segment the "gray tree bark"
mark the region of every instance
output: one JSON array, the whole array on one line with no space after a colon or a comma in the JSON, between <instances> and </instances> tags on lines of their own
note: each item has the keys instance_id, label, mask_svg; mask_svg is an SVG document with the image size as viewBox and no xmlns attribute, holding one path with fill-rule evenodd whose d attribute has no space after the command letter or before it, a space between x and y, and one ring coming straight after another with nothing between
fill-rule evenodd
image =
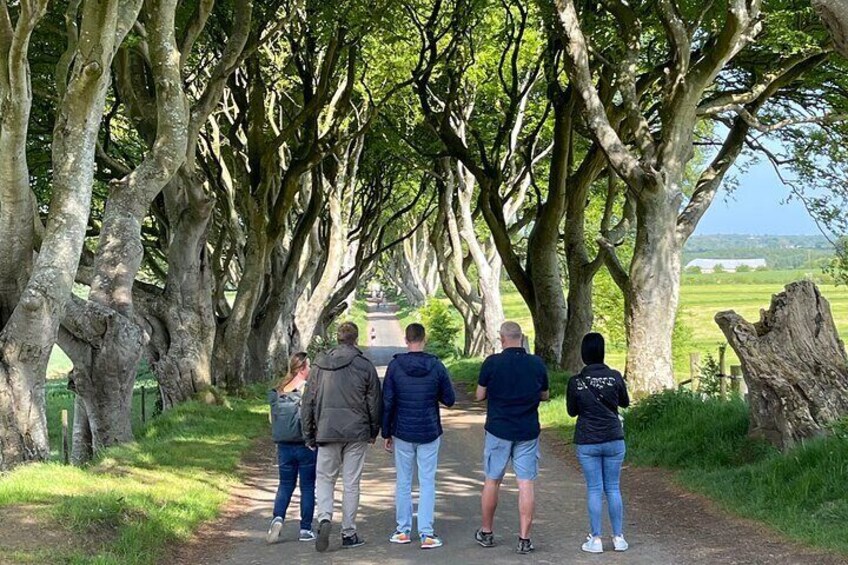
<instances>
[{"instance_id":1,"label":"gray tree bark","mask_svg":"<svg viewBox=\"0 0 848 565\"><path fill-rule=\"evenodd\" d=\"M156 132L152 148L140 165L123 179L112 184L110 195L106 203L100 236L94 262L94 276L88 303L74 302L64 326L84 345L84 355L76 355L73 377L77 395L83 400L89 420L94 453L113 444L132 440L132 396L137 369L148 337L136 323L133 302L133 285L142 261L141 226L150 204L182 165L186 155L188 127L188 104L182 85L181 68L175 30L176 0L147 0L142 15L146 26L150 68L155 88Z\"/></svg>"},{"instance_id":2,"label":"gray tree bark","mask_svg":"<svg viewBox=\"0 0 848 565\"><path fill-rule=\"evenodd\" d=\"M45 458L49 452L44 411L44 387L46 367L73 284L87 225L93 182L95 146L110 79L110 65L118 46L135 20L140 6L140 0L94 2L90 0L83 4L79 39L72 42L73 66L67 86L59 84L59 91L64 93L59 108L53 136L53 198L40 252L21 298L0 335L0 401L4 417L0 425L0 468L7 468L20 462Z\"/></svg>"},{"instance_id":3,"label":"gray tree bark","mask_svg":"<svg viewBox=\"0 0 848 565\"><path fill-rule=\"evenodd\" d=\"M828 302L810 280L787 284L785 291L773 296L769 311L762 311L759 322L751 324L732 311L718 313L715 319L741 361L744 378L749 390L750 435L764 438L779 448L784 450L808 438L826 433L828 424L848 416L848 360L844 344L839 337Z\"/></svg>"}]
</instances>

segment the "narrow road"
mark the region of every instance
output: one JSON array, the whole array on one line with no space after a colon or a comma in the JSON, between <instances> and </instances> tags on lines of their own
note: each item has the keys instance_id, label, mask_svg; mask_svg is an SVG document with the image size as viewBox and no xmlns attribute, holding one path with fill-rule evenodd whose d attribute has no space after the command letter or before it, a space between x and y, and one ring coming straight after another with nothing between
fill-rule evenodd
<instances>
[{"instance_id":1,"label":"narrow road","mask_svg":"<svg viewBox=\"0 0 848 565\"><path fill-rule=\"evenodd\" d=\"M514 477L510 472L505 479L495 523L496 548L481 549L472 538L480 518L481 459L485 408L471 402L464 393L454 408L442 410L444 433L438 472L436 530L446 544L440 549L423 551L415 544L396 546L386 540L394 529L394 473L392 456L383 450L381 440L370 450L363 478L358 530L368 543L351 551L340 548L338 503L329 552L318 555L312 543L297 542L297 500L293 501L279 544L267 545L264 540L277 483L277 472L270 439L246 465L247 480L235 493L223 518L199 534L188 550L173 555L168 563L263 564L320 564L329 563L384 564L448 563L452 564L561 563L579 564L616 563L649 564L706 563L842 563L843 559L810 551L780 540L771 532L751 523L729 518L698 497L683 493L667 484L667 479L648 470L625 469L626 534L632 548L624 553L607 552L602 556L585 554L579 550L587 528L584 484L576 467L552 441L543 442L542 463L537 489L537 516L532 536L537 549L533 555L519 556L514 553L518 527L517 490ZM394 314L375 310L368 315L368 324L377 330L377 342L365 352L383 374L393 354L402 351L402 332ZM363 341L370 340L368 330L362 331ZM337 501L341 500L339 483Z\"/></svg>"}]
</instances>

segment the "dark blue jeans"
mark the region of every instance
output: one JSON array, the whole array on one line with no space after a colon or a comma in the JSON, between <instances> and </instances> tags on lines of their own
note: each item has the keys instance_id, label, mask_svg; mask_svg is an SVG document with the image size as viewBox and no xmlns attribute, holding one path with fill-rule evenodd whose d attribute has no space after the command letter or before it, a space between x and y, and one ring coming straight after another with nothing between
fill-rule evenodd
<instances>
[{"instance_id":1,"label":"dark blue jeans","mask_svg":"<svg viewBox=\"0 0 848 565\"><path fill-rule=\"evenodd\" d=\"M317 453L311 450L302 444L296 444L278 443L279 486L277 491L274 508L274 517L285 518L288 507L295 489L298 477L300 481L301 509L300 529L311 530L315 507L315 490Z\"/></svg>"},{"instance_id":2,"label":"dark blue jeans","mask_svg":"<svg viewBox=\"0 0 848 565\"><path fill-rule=\"evenodd\" d=\"M599 444L577 445L576 450L578 460L582 468L587 485L587 501L591 532L592 536L601 536L601 530L603 499L606 494L609 516L614 536L623 536L623 505L620 490L620 479L621 469L626 450L625 443L622 439Z\"/></svg>"}]
</instances>

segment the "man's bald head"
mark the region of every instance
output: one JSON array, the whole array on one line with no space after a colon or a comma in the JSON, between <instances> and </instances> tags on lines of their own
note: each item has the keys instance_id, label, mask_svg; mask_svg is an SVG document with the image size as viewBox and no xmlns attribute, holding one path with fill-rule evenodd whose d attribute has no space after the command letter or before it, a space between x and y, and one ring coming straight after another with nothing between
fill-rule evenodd
<instances>
[{"instance_id":1,"label":"man's bald head","mask_svg":"<svg viewBox=\"0 0 848 565\"><path fill-rule=\"evenodd\" d=\"M520 325L512 321L506 321L501 326L499 333L501 338L503 348L516 347L521 347L522 343L523 333Z\"/></svg>"}]
</instances>

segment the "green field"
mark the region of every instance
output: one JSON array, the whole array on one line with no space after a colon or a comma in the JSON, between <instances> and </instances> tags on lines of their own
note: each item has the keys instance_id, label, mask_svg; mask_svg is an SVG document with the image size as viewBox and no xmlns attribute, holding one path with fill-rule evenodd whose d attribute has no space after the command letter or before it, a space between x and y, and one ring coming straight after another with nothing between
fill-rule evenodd
<instances>
[{"instance_id":1,"label":"green field","mask_svg":"<svg viewBox=\"0 0 848 565\"><path fill-rule=\"evenodd\" d=\"M781 291L790 282L812 276L812 274L804 271L767 271L763 272L685 275L682 280L679 315L692 332L691 342L686 345L688 351L675 352L678 380L688 378L688 352L712 353L716 357L719 344L725 343L724 337L714 320L715 313L724 310L735 310L750 321L758 321L760 309L768 309L772 295ZM820 291L830 303L834 320L843 339L848 341L848 287L819 282ZM519 294L510 288L504 288L503 300L505 316L518 322L532 338L532 322L528 311ZM625 350L611 350L608 355L609 364L624 368ZM738 364L738 360L732 350L728 349L729 364Z\"/></svg>"}]
</instances>

